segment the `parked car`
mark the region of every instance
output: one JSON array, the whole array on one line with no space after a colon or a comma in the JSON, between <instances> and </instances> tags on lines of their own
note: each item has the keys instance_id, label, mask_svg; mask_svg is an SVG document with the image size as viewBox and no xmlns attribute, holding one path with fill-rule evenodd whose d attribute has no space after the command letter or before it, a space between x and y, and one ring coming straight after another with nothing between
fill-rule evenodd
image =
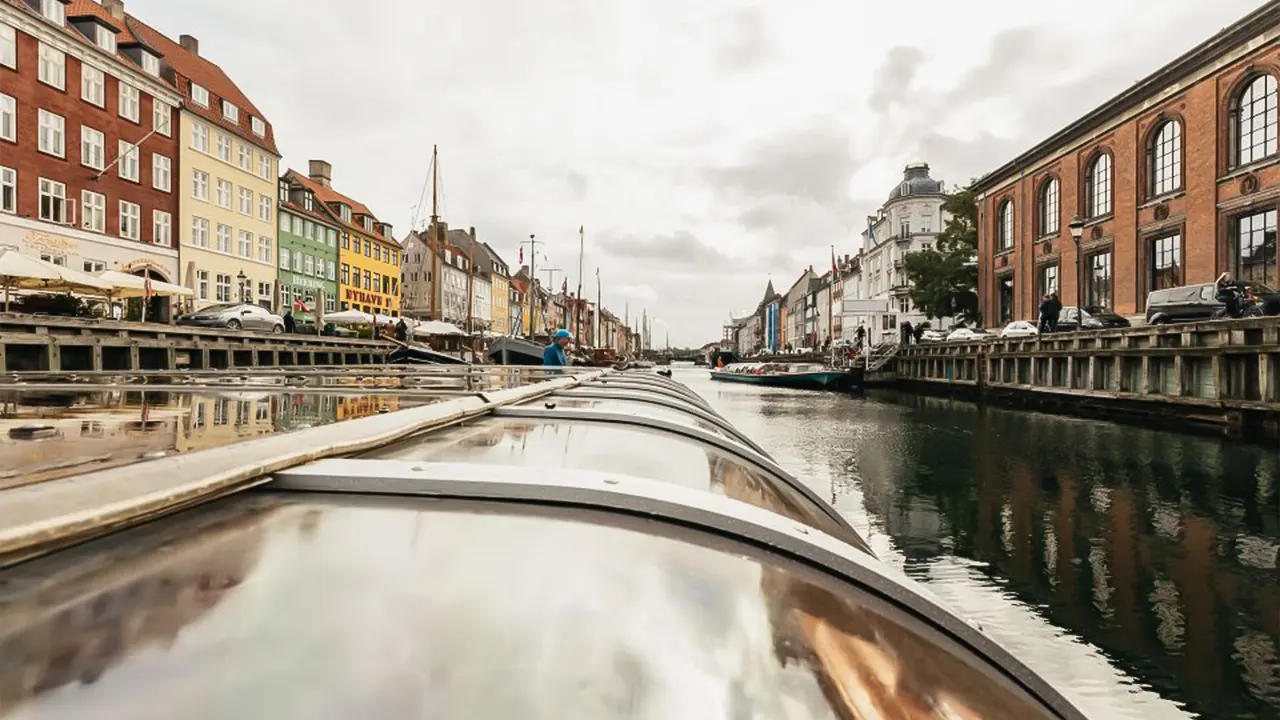
<instances>
[{"instance_id":1,"label":"parked car","mask_svg":"<svg viewBox=\"0 0 1280 720\"><path fill-rule=\"evenodd\" d=\"M962 341L973 341L989 339L993 336L989 334L981 331L977 331L967 328L957 328L950 333L946 338L947 342Z\"/></svg>"},{"instance_id":2,"label":"parked car","mask_svg":"<svg viewBox=\"0 0 1280 720\"><path fill-rule=\"evenodd\" d=\"M944 342L947 338L947 333L942 331L930 329L923 331L920 338L921 342Z\"/></svg>"},{"instance_id":3,"label":"parked car","mask_svg":"<svg viewBox=\"0 0 1280 720\"><path fill-rule=\"evenodd\" d=\"M1227 313L1226 306L1220 299L1217 283L1211 282L1152 291L1148 296L1146 311L1147 324L1162 324L1199 321L1225 318ZM1280 315L1280 292L1260 283L1246 282L1252 294L1258 301L1262 315Z\"/></svg>"},{"instance_id":4,"label":"parked car","mask_svg":"<svg viewBox=\"0 0 1280 720\"><path fill-rule=\"evenodd\" d=\"M1003 328L1000 334L1001 338L1033 337L1039 334L1036 325L1028 321L1019 320L1011 322Z\"/></svg>"},{"instance_id":5,"label":"parked car","mask_svg":"<svg viewBox=\"0 0 1280 720\"><path fill-rule=\"evenodd\" d=\"M247 303L228 303L210 306L192 313L181 316L175 322L180 325L200 327L216 327L232 329L258 330L275 333L284 333L284 322L282 317L271 313L262 307Z\"/></svg>"},{"instance_id":6,"label":"parked car","mask_svg":"<svg viewBox=\"0 0 1280 720\"><path fill-rule=\"evenodd\" d=\"M1081 314L1075 306L1070 307L1064 307L1058 321L1057 327L1058 331L1096 330L1111 328L1125 328L1132 326L1128 319L1105 308L1093 306L1087 306ZM1083 315L1083 323L1081 323L1081 315Z\"/></svg>"}]
</instances>

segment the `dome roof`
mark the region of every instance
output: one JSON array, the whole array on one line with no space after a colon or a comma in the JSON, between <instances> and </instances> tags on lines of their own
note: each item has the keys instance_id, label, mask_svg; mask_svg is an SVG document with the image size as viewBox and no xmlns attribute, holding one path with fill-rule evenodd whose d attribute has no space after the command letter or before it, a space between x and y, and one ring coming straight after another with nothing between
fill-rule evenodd
<instances>
[{"instance_id":1,"label":"dome roof","mask_svg":"<svg viewBox=\"0 0 1280 720\"><path fill-rule=\"evenodd\" d=\"M888 200L890 202L912 195L935 195L944 193L942 182L932 179L929 174L929 167L927 163L909 164L904 170L903 181L891 191Z\"/></svg>"}]
</instances>

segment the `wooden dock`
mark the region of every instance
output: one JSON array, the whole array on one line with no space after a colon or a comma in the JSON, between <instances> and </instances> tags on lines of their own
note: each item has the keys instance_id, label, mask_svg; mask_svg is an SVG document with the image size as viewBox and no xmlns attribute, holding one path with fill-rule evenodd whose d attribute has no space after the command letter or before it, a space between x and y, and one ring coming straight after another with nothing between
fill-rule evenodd
<instances>
[{"instance_id":1,"label":"wooden dock","mask_svg":"<svg viewBox=\"0 0 1280 720\"><path fill-rule=\"evenodd\" d=\"M1025 338L912 345L900 351L893 369L899 385L967 392L1069 410L1087 410L1170 418L1262 430L1268 436L1280 436L1280 318L1261 318L1043 335Z\"/></svg>"},{"instance_id":2,"label":"wooden dock","mask_svg":"<svg viewBox=\"0 0 1280 720\"><path fill-rule=\"evenodd\" d=\"M47 371L90 371L193 370L267 367L371 365L384 364L394 345L384 341L295 334L273 334L249 331L190 327L162 324L0 313L0 372Z\"/></svg>"}]
</instances>

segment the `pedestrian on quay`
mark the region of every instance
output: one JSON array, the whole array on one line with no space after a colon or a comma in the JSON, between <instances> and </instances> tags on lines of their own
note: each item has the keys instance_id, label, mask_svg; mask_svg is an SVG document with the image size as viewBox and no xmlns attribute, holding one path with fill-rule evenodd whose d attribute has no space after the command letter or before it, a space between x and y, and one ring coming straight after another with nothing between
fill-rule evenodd
<instances>
[{"instance_id":1,"label":"pedestrian on quay","mask_svg":"<svg viewBox=\"0 0 1280 720\"><path fill-rule=\"evenodd\" d=\"M904 321L900 327L901 329L901 345L910 345L914 337L912 324L908 321Z\"/></svg>"},{"instance_id":2,"label":"pedestrian on quay","mask_svg":"<svg viewBox=\"0 0 1280 720\"><path fill-rule=\"evenodd\" d=\"M544 349L543 356L543 365L551 367L563 367L569 364L565 349L572 338L572 334L567 329L561 329L556 331L552 342Z\"/></svg>"},{"instance_id":3,"label":"pedestrian on quay","mask_svg":"<svg viewBox=\"0 0 1280 720\"><path fill-rule=\"evenodd\" d=\"M296 322L291 310L287 310L283 317L284 331L286 333L294 333L296 329Z\"/></svg>"},{"instance_id":4,"label":"pedestrian on quay","mask_svg":"<svg viewBox=\"0 0 1280 720\"><path fill-rule=\"evenodd\" d=\"M395 338L401 342L407 342L408 336L408 327L406 322L402 316L395 327Z\"/></svg>"},{"instance_id":5,"label":"pedestrian on quay","mask_svg":"<svg viewBox=\"0 0 1280 720\"><path fill-rule=\"evenodd\" d=\"M1052 305L1049 294L1044 294L1041 299L1038 310L1039 314L1038 327L1039 332L1044 333L1049 332L1049 317Z\"/></svg>"},{"instance_id":6,"label":"pedestrian on quay","mask_svg":"<svg viewBox=\"0 0 1280 720\"><path fill-rule=\"evenodd\" d=\"M1063 306L1057 293L1050 293L1050 304L1048 320L1050 332L1057 332L1058 324ZM1079 313L1079 308L1076 309Z\"/></svg>"}]
</instances>

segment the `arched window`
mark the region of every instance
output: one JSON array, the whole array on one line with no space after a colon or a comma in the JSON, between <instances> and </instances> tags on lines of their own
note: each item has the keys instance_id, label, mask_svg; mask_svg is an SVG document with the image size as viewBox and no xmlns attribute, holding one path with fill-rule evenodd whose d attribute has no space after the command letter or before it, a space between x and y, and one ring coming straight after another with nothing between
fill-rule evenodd
<instances>
[{"instance_id":1,"label":"arched window","mask_svg":"<svg viewBox=\"0 0 1280 720\"><path fill-rule=\"evenodd\" d=\"M1256 77L1246 85L1238 98L1235 126L1237 146L1237 165L1245 165L1266 158L1277 153L1277 83L1274 76L1265 74Z\"/></svg>"},{"instance_id":2,"label":"arched window","mask_svg":"<svg viewBox=\"0 0 1280 720\"><path fill-rule=\"evenodd\" d=\"M1060 188L1057 178L1051 177L1042 184L1038 199L1038 228L1040 236L1053 235L1058 233L1060 228Z\"/></svg>"},{"instance_id":3,"label":"arched window","mask_svg":"<svg viewBox=\"0 0 1280 720\"><path fill-rule=\"evenodd\" d=\"M1088 167L1085 180L1086 192L1086 213L1089 218L1103 217L1112 211L1112 173L1111 156L1105 152L1098 155Z\"/></svg>"},{"instance_id":4,"label":"arched window","mask_svg":"<svg viewBox=\"0 0 1280 720\"><path fill-rule=\"evenodd\" d=\"M1156 197L1182 189L1181 177L1182 167L1181 146L1182 140L1181 123L1176 120L1169 120L1162 124L1152 137L1151 146L1149 150L1151 159L1151 196Z\"/></svg>"},{"instance_id":5,"label":"arched window","mask_svg":"<svg viewBox=\"0 0 1280 720\"><path fill-rule=\"evenodd\" d=\"M1000 206L997 221L997 251L1007 250L1013 247L1013 205L1012 200L1005 200Z\"/></svg>"}]
</instances>

